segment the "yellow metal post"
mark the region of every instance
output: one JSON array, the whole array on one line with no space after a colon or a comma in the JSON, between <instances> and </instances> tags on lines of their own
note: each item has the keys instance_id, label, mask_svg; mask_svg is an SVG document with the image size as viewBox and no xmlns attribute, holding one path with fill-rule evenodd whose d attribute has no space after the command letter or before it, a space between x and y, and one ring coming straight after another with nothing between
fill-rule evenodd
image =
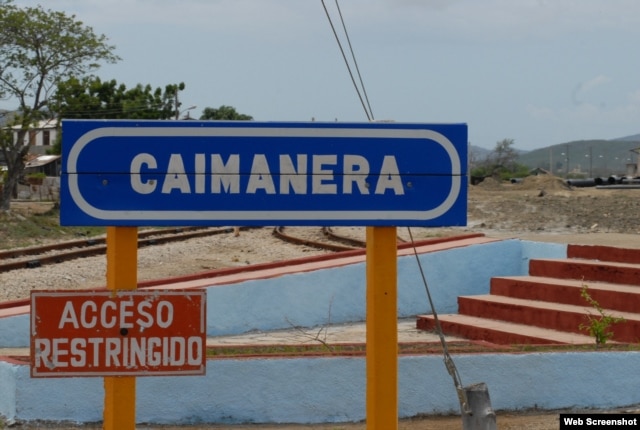
<instances>
[{"instance_id":1,"label":"yellow metal post","mask_svg":"<svg viewBox=\"0 0 640 430\"><path fill-rule=\"evenodd\" d=\"M396 227L367 227L366 234L367 249L366 266L367 286L366 303L366 374L367 378L366 407L367 430L398 430L398 359L397 306L397 262Z\"/></svg>"},{"instance_id":2,"label":"yellow metal post","mask_svg":"<svg viewBox=\"0 0 640 430\"><path fill-rule=\"evenodd\" d=\"M137 286L137 227L107 227L107 288L112 291L123 290L135 290ZM135 430L136 388L136 377L127 377L117 376L115 377L104 377L104 384L105 396L103 429L108 430Z\"/></svg>"}]
</instances>

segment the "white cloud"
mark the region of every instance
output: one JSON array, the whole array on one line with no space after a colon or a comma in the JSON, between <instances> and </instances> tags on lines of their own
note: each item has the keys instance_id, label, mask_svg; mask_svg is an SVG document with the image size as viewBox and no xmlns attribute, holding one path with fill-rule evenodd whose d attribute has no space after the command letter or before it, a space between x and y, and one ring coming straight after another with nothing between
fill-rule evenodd
<instances>
[{"instance_id":1,"label":"white cloud","mask_svg":"<svg viewBox=\"0 0 640 430\"><path fill-rule=\"evenodd\" d=\"M604 108L596 103L582 103L578 105L558 108L529 105L525 109L530 119L529 124L530 128L540 130L543 135L551 136L552 141L548 141L546 144L560 143L574 140L603 138L608 139L637 133L639 128L638 123L640 116L640 90L630 95L628 102L618 105Z\"/></svg>"},{"instance_id":2,"label":"white cloud","mask_svg":"<svg viewBox=\"0 0 640 430\"><path fill-rule=\"evenodd\" d=\"M574 104L578 105L585 104L584 97L597 88L605 85L611 82L611 79L603 75L599 75L585 82L580 82L575 88L572 94L572 99Z\"/></svg>"},{"instance_id":3,"label":"white cloud","mask_svg":"<svg viewBox=\"0 0 640 430\"><path fill-rule=\"evenodd\" d=\"M586 93L597 87L604 85L612 81L609 77L603 75L599 75L585 82L580 85L580 92Z\"/></svg>"}]
</instances>

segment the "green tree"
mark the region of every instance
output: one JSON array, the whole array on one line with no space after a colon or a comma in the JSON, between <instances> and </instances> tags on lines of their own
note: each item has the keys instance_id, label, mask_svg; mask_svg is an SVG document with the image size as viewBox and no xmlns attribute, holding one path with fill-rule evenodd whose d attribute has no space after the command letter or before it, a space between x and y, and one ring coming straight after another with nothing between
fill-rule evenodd
<instances>
[{"instance_id":1,"label":"green tree","mask_svg":"<svg viewBox=\"0 0 640 430\"><path fill-rule=\"evenodd\" d=\"M471 176L486 177L491 176L497 179L507 179L510 177L520 177L528 175L528 168L516 162L518 155L517 151L513 147L515 141L512 139L504 139L501 141L497 142L495 148L487 155L485 159L477 162L471 170Z\"/></svg>"},{"instance_id":2,"label":"green tree","mask_svg":"<svg viewBox=\"0 0 640 430\"><path fill-rule=\"evenodd\" d=\"M253 117L245 114L241 114L237 112L235 108L231 106L223 105L216 109L209 107L205 108L199 120L253 120Z\"/></svg>"},{"instance_id":3,"label":"green tree","mask_svg":"<svg viewBox=\"0 0 640 430\"><path fill-rule=\"evenodd\" d=\"M127 89L125 84L118 84L116 80L104 81L97 77L89 76L81 79L74 77L59 83L50 103L51 110L55 112L58 118L73 119L141 119L162 120L171 119L175 117L180 105L177 94L185 88L184 83L166 85L163 89L159 87L154 89L149 85L138 84L134 87ZM53 153L60 153L60 139L54 143Z\"/></svg>"},{"instance_id":4,"label":"green tree","mask_svg":"<svg viewBox=\"0 0 640 430\"><path fill-rule=\"evenodd\" d=\"M0 98L16 99L18 114L11 125L15 127L17 139L0 139L1 148L8 167L7 182L0 200L0 210L9 210L13 190L24 171L25 157L28 152L28 146L24 145L24 140L33 124L44 117L50 117L49 100L58 83L73 76L82 76L90 73L99 67L99 63L112 63L120 60L113 52L115 48L107 43L107 36L95 34L92 28L84 25L73 16L68 16L62 12L46 10L40 6L20 8L9 1L3 1L0 5Z\"/></svg>"},{"instance_id":5,"label":"green tree","mask_svg":"<svg viewBox=\"0 0 640 430\"><path fill-rule=\"evenodd\" d=\"M123 84L118 84L116 80L104 81L94 76L81 79L73 77L66 81L59 83L56 91L52 99L52 108L60 118L71 119L171 119L174 115L174 101L179 90L184 88L184 84L166 86L164 91L159 87L154 90L150 85L138 84L134 87L129 89Z\"/></svg>"},{"instance_id":6,"label":"green tree","mask_svg":"<svg viewBox=\"0 0 640 430\"><path fill-rule=\"evenodd\" d=\"M489 158L494 167L494 170L502 171L506 170L508 171L513 170L516 163L515 161L518 155L513 146L515 142L513 139L504 139L501 141L497 142L495 147Z\"/></svg>"}]
</instances>

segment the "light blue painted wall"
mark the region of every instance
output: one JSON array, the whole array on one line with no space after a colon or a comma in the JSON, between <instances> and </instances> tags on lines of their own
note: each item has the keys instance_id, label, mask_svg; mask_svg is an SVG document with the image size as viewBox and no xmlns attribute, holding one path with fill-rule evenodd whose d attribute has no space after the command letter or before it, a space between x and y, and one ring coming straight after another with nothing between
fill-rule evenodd
<instances>
[{"instance_id":1,"label":"light blue painted wall","mask_svg":"<svg viewBox=\"0 0 640 430\"><path fill-rule=\"evenodd\" d=\"M16 378L15 374L21 366L11 364L0 360L0 416L3 416L12 418L16 416L16 394L17 390L16 383Z\"/></svg>"},{"instance_id":2,"label":"light blue painted wall","mask_svg":"<svg viewBox=\"0 0 640 430\"><path fill-rule=\"evenodd\" d=\"M7 347L25 347L29 345L29 314L24 314L11 317L0 318L0 347L4 348Z\"/></svg>"},{"instance_id":3,"label":"light blue painted wall","mask_svg":"<svg viewBox=\"0 0 640 430\"><path fill-rule=\"evenodd\" d=\"M347 266L286 275L268 279L250 281L224 286L216 286L207 289L207 332L211 335L227 335L247 332L253 330L265 331L296 326L314 326L323 324L362 320L364 315L365 295L365 264L353 264Z\"/></svg>"},{"instance_id":4,"label":"light blue painted wall","mask_svg":"<svg viewBox=\"0 0 640 430\"><path fill-rule=\"evenodd\" d=\"M150 377L137 379L137 422L168 423L288 423L355 422L365 419L366 397L365 358L298 358L294 359L253 359L208 361L205 377ZM640 376L637 371L640 365L640 352L585 352L579 353L483 354L453 355L464 386L483 381L488 386L493 408L498 411L505 410L621 407L640 403ZM28 365L15 366L0 361L0 374L4 380L0 387L0 414L11 419L28 420L40 419L90 422L102 420L103 384L100 378L30 379ZM453 383L444 366L441 355L401 357L399 361L399 414L401 418L424 414L456 414L460 411ZM16 390L8 389L14 377Z\"/></svg>"},{"instance_id":5,"label":"light blue painted wall","mask_svg":"<svg viewBox=\"0 0 640 430\"><path fill-rule=\"evenodd\" d=\"M361 263L338 267L285 275L276 278L262 279L207 288L207 331L210 336L239 334L255 330L267 331L295 326L311 327L321 325L361 321L365 319L366 264ZM457 295L484 294L488 292L490 278L494 276L527 274L529 258L561 254L562 248L553 244L539 244L512 239L423 254L419 256L436 309L440 313L457 313ZM398 258L398 316L405 317L431 312L415 255ZM0 318L0 347L25 347L29 345L29 319L26 314L15 317Z\"/></svg>"},{"instance_id":6,"label":"light blue painted wall","mask_svg":"<svg viewBox=\"0 0 640 430\"><path fill-rule=\"evenodd\" d=\"M258 360L226 360L208 362L206 377L138 378L138 419L142 422L174 423L181 422L338 422L364 420L365 359L345 358ZM464 383L487 382L496 409L509 409L619 406L640 402L639 378L635 371L640 363L640 353L584 354L467 355L455 358ZM209 335L236 334L254 330L270 330L298 325L304 327L365 320L365 263L209 288L207 310ZM436 308L439 313L457 313L457 296L488 293L490 277L526 274L530 257L564 258L567 246L515 240L507 240L419 255ZM30 379L28 366L0 362L0 414L10 418L25 420L43 419L88 422L102 420L103 387L101 378ZM453 384L439 356L403 357L400 361L400 415L406 417L422 413L446 413L459 411ZM399 317L430 312L424 287L415 256L405 256L398 260ZM0 346L28 346L28 315L0 319Z\"/></svg>"},{"instance_id":7,"label":"light blue painted wall","mask_svg":"<svg viewBox=\"0 0 640 430\"><path fill-rule=\"evenodd\" d=\"M361 321L365 320L366 268L365 262L341 267L291 274L269 279L249 281L236 284L208 288L207 322L209 335L229 335L258 330L266 331L301 326L311 327L321 325ZM488 292L491 277L523 274L522 242L518 240L506 240L497 242L451 249L444 251L423 254L419 256L436 309L440 313L457 313L457 297L461 295L484 294ZM415 255L398 258L398 317L407 317L430 312L427 296ZM545 256L545 246L528 251L528 255ZM556 246L549 246L554 253Z\"/></svg>"},{"instance_id":8,"label":"light blue painted wall","mask_svg":"<svg viewBox=\"0 0 640 430\"><path fill-rule=\"evenodd\" d=\"M522 252L521 259L522 265L520 270L522 274L529 274L529 262L531 259L538 258L559 259L566 258L568 245L564 244L557 244L528 241L521 241L521 248Z\"/></svg>"},{"instance_id":9,"label":"light blue painted wall","mask_svg":"<svg viewBox=\"0 0 640 430\"><path fill-rule=\"evenodd\" d=\"M16 418L22 420L32 420L43 419L57 421L67 421L89 422L101 421L104 401L103 380L99 378L59 378L31 379L29 365L20 365L15 372L15 402Z\"/></svg>"}]
</instances>

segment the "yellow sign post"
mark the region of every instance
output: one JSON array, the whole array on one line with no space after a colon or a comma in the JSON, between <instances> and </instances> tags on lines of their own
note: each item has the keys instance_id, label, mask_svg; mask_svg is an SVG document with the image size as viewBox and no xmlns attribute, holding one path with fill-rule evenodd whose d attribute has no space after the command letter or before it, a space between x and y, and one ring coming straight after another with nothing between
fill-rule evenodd
<instances>
[{"instance_id":1,"label":"yellow sign post","mask_svg":"<svg viewBox=\"0 0 640 430\"><path fill-rule=\"evenodd\" d=\"M396 227L367 227L366 234L367 251L366 262L367 291L366 296L366 374L367 378L366 405L367 430L398 430L398 375L397 290L397 236Z\"/></svg>"},{"instance_id":2,"label":"yellow sign post","mask_svg":"<svg viewBox=\"0 0 640 430\"><path fill-rule=\"evenodd\" d=\"M115 292L119 290L137 290L137 227L107 227L107 289ZM104 377L104 384L105 396L103 429L108 430L135 430L136 390L136 378L131 376Z\"/></svg>"}]
</instances>

